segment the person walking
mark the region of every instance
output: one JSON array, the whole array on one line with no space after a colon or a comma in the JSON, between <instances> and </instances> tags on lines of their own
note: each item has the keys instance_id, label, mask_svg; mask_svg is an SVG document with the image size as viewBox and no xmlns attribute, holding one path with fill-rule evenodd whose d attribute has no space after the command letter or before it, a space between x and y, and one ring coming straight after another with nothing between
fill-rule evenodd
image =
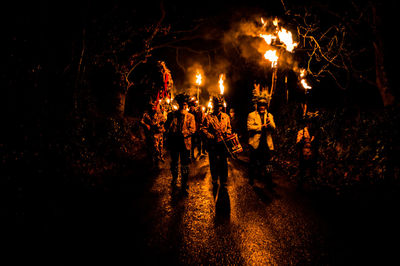
<instances>
[{"instance_id":1,"label":"person walking","mask_svg":"<svg viewBox=\"0 0 400 266\"><path fill-rule=\"evenodd\" d=\"M188 188L187 184L189 175L190 153L192 143L191 142L192 136L195 132L196 128L194 116L187 111L188 107L188 96L184 94L178 94L175 98L179 106L178 110L169 113L165 125L166 133L167 149L169 150L171 158L170 169L172 176L172 181L173 185L176 185L180 169L181 179L181 188L186 193L188 192Z\"/></svg>"},{"instance_id":2,"label":"person walking","mask_svg":"<svg viewBox=\"0 0 400 266\"><path fill-rule=\"evenodd\" d=\"M222 98L217 96L213 98L213 112L206 116L202 128L202 132L207 140L207 147L209 158L209 162L214 195L215 199L218 195L217 191L222 188L226 191L228 174L228 164L227 160L228 156L228 152L223 139L228 135L232 134L231 128L230 117L226 113L222 112L223 104Z\"/></svg>"},{"instance_id":3,"label":"person walking","mask_svg":"<svg viewBox=\"0 0 400 266\"><path fill-rule=\"evenodd\" d=\"M272 180L270 161L274 147L272 136L272 133L276 127L273 116L267 109L268 105L268 100L264 97L259 97L257 101L257 109L254 111L248 114L247 123L247 128L249 136L248 142L249 142L250 153L249 174L249 182L252 186L254 183L254 179L264 175L268 187L271 188L275 185Z\"/></svg>"}]
</instances>

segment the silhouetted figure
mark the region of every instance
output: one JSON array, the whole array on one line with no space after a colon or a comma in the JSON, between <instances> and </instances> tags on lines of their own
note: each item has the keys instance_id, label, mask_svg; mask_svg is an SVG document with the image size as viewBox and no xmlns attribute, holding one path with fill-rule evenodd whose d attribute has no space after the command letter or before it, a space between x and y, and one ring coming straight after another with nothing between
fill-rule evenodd
<instances>
[{"instance_id":1,"label":"silhouetted figure","mask_svg":"<svg viewBox=\"0 0 400 266\"><path fill-rule=\"evenodd\" d=\"M213 187L213 192L216 193L221 188L226 190L228 173L228 161L227 163L228 152L224 143L224 137L231 134L231 129L230 118L226 113L222 112L223 104L222 98L218 97L213 97L213 105L214 109L212 113L206 116L202 128L202 132L207 139L207 148L209 157L209 161Z\"/></svg>"},{"instance_id":2,"label":"silhouetted figure","mask_svg":"<svg viewBox=\"0 0 400 266\"><path fill-rule=\"evenodd\" d=\"M302 119L303 125L302 129L299 130L297 134L296 144L299 163L298 182L298 189L302 189L303 185L306 180L307 176L311 177L315 177L317 173L318 142L318 132L316 132L315 126L313 123L313 118L311 113L307 113Z\"/></svg>"},{"instance_id":3,"label":"silhouetted figure","mask_svg":"<svg viewBox=\"0 0 400 266\"><path fill-rule=\"evenodd\" d=\"M188 105L188 96L183 94L178 94L175 99L179 105L179 109L168 114L168 117L165 125L167 137L167 148L170 152L171 160L170 168L172 176L172 181L175 186L179 173L179 165L180 163L181 182L181 186L184 191L187 192L187 184L189 173L191 142L191 136L196 132L194 116L187 111Z\"/></svg>"},{"instance_id":4,"label":"silhouetted figure","mask_svg":"<svg viewBox=\"0 0 400 266\"><path fill-rule=\"evenodd\" d=\"M205 113L204 112L198 104L198 100L194 98L192 98L189 102L189 112L194 115L196 124L196 131L192 136L191 158L193 160L194 160L202 155L205 155L205 146L202 140L201 127L203 123L205 117ZM195 156L195 150L197 147L197 156Z\"/></svg>"},{"instance_id":5,"label":"silhouetted figure","mask_svg":"<svg viewBox=\"0 0 400 266\"><path fill-rule=\"evenodd\" d=\"M156 104L150 101L148 105L148 110L146 110L142 117L141 122L140 122L144 129L148 151L151 156L153 166L158 167L158 162L164 160L163 155L164 129L165 118L162 112L158 109Z\"/></svg>"}]
</instances>

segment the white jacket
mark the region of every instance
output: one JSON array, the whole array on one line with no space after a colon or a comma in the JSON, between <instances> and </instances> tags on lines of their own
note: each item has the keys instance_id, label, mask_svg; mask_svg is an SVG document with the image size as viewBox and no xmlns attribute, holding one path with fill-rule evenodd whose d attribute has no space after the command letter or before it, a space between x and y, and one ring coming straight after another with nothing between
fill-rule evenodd
<instances>
[{"instance_id":1,"label":"white jacket","mask_svg":"<svg viewBox=\"0 0 400 266\"><path fill-rule=\"evenodd\" d=\"M274 130L276 127L273 117L272 113L267 113L267 114L264 118L265 121L262 123L261 118L261 117L258 111L254 111L250 113L249 114L247 120L247 128L249 132L249 137L248 141L251 146L255 149L257 149L260 143L260 141L262 130L262 124L267 123L266 122L267 118L269 121L270 125L267 130L266 139L267 144L270 150L274 150L274 146L271 133L271 130Z\"/></svg>"}]
</instances>

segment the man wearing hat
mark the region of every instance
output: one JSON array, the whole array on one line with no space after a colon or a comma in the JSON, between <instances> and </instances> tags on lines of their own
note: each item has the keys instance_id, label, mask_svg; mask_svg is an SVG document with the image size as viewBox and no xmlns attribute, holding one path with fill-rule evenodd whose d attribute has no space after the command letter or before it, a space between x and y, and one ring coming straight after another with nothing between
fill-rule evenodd
<instances>
[{"instance_id":1,"label":"man wearing hat","mask_svg":"<svg viewBox=\"0 0 400 266\"><path fill-rule=\"evenodd\" d=\"M254 184L254 178L265 172L267 185L273 186L271 174L266 169L271 157L271 153L274 149L274 146L271 132L276 128L273 115L267 111L268 103L267 98L261 96L257 101L257 109L249 114L247 120L247 127L249 135L250 156L249 175L249 180L250 184Z\"/></svg>"},{"instance_id":2,"label":"man wearing hat","mask_svg":"<svg viewBox=\"0 0 400 266\"><path fill-rule=\"evenodd\" d=\"M226 189L227 184L228 170L228 165L227 161L228 153L225 146L223 138L227 135L232 134L231 129L230 117L226 113L222 112L223 105L223 101L221 97L213 97L213 112L205 117L202 128L202 132L207 139L207 143L211 176L212 177L213 190L215 194L219 187Z\"/></svg>"},{"instance_id":3,"label":"man wearing hat","mask_svg":"<svg viewBox=\"0 0 400 266\"><path fill-rule=\"evenodd\" d=\"M194 116L187 111L189 97L184 94L178 94L175 98L179 106L178 110L169 113L165 126L167 137L167 148L170 152L171 160L170 168L172 176L172 181L174 185L177 180L179 172L179 158L180 160L181 186L185 193L187 193L187 184L189 173L191 142L191 137L195 132L196 129Z\"/></svg>"}]
</instances>

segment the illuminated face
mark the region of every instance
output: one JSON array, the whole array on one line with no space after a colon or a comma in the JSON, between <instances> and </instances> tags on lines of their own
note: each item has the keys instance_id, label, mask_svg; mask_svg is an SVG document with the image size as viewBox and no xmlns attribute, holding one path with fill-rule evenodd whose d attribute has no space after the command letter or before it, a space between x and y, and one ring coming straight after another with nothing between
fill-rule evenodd
<instances>
[{"instance_id":1,"label":"illuminated face","mask_svg":"<svg viewBox=\"0 0 400 266\"><path fill-rule=\"evenodd\" d=\"M264 105L259 105L258 108L258 112L262 114L265 113L266 109L266 106Z\"/></svg>"}]
</instances>

